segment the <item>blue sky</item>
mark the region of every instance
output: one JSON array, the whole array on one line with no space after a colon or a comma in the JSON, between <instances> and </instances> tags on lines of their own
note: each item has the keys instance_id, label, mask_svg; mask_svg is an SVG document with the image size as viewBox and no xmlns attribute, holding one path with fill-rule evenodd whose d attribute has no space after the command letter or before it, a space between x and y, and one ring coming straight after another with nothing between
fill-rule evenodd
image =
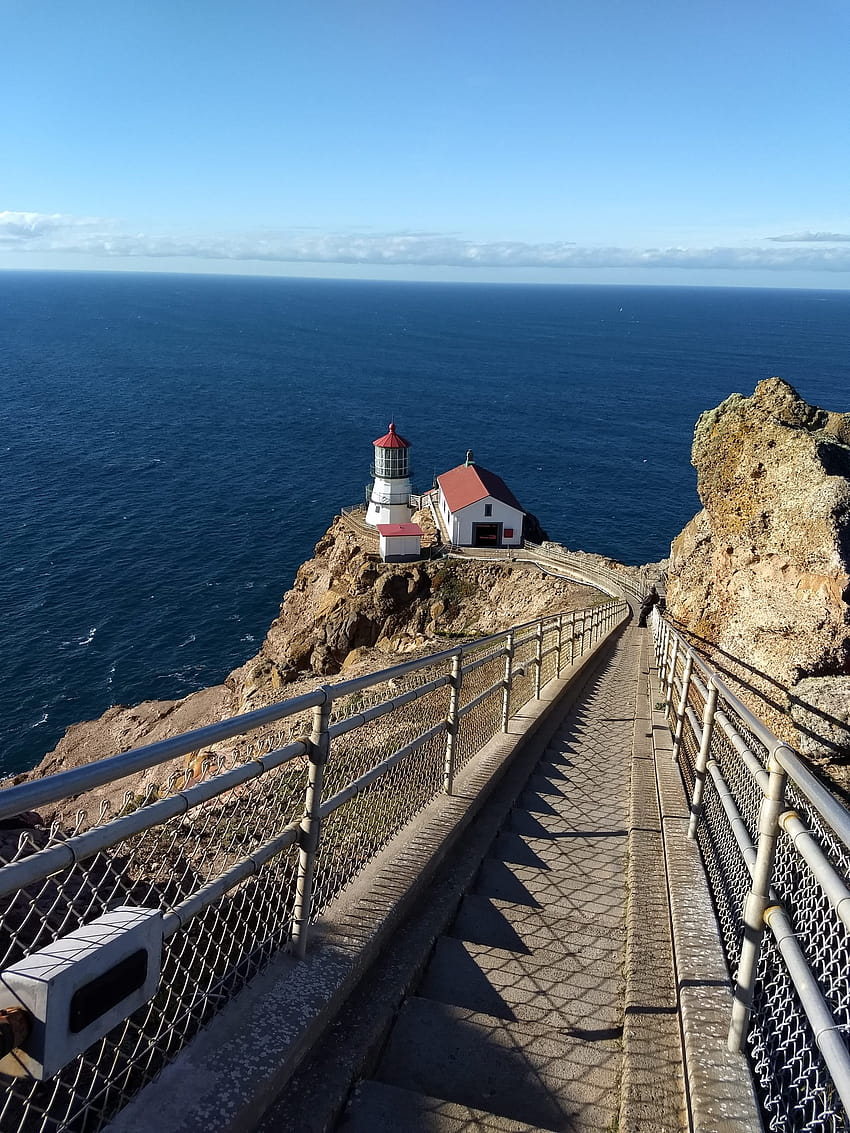
<instances>
[{"instance_id":1,"label":"blue sky","mask_svg":"<svg viewBox=\"0 0 850 1133\"><path fill-rule=\"evenodd\" d=\"M0 90L5 117L0 137L0 267L207 271L417 279L466 279L551 282L639 282L841 287L850 286L850 6L843 0L715 0L694 4L609 0L239 0L1 1Z\"/></svg>"}]
</instances>

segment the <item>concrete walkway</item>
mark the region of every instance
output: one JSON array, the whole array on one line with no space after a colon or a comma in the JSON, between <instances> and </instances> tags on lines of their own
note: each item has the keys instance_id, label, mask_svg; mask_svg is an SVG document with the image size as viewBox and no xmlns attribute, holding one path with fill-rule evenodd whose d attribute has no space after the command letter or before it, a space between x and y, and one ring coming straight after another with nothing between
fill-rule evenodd
<instances>
[{"instance_id":1,"label":"concrete walkway","mask_svg":"<svg viewBox=\"0 0 850 1133\"><path fill-rule=\"evenodd\" d=\"M618 1129L675 1131L686 1128L669 932L651 910L667 906L662 852L653 852L646 875L629 892L629 867L642 860L633 841L660 838L657 810L633 814L632 774L654 773L646 725L648 710L640 679L646 633L629 628L547 748L489 852L447 932L439 938L420 984L403 1004L371 1078L360 1083L338 1128L346 1133L431 1130L566 1130L591 1133ZM640 1032L652 1034L652 1052L629 1040L637 1018ZM637 926L650 932L629 944Z\"/></svg>"}]
</instances>

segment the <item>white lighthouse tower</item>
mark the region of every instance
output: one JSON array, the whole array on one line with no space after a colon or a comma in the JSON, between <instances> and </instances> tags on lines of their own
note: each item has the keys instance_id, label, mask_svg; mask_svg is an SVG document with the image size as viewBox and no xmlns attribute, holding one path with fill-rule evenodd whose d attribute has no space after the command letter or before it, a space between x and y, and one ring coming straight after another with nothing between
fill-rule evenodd
<instances>
[{"instance_id":1,"label":"white lighthouse tower","mask_svg":"<svg viewBox=\"0 0 850 1133\"><path fill-rule=\"evenodd\" d=\"M373 483L369 499L366 520L369 525L409 523L413 512L410 506L411 483L410 478L409 457L410 443L396 432L395 423L390 423L388 433L373 442L374 448Z\"/></svg>"}]
</instances>

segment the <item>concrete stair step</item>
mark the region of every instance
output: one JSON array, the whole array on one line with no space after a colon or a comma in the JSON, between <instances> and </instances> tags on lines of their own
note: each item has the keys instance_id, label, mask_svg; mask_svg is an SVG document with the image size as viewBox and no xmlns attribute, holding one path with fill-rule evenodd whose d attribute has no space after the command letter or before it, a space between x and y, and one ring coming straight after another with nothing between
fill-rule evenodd
<instances>
[{"instance_id":1,"label":"concrete stair step","mask_svg":"<svg viewBox=\"0 0 850 1133\"><path fill-rule=\"evenodd\" d=\"M489 853L492 858L513 864L544 869L555 869L562 873L610 881L623 876L625 865L626 838L617 833L565 832L559 836L551 834L540 836L509 830L498 834Z\"/></svg>"},{"instance_id":2,"label":"concrete stair step","mask_svg":"<svg viewBox=\"0 0 850 1133\"><path fill-rule=\"evenodd\" d=\"M535 814L560 818L560 812L550 797L529 787L519 795L516 806Z\"/></svg>"},{"instance_id":3,"label":"concrete stair step","mask_svg":"<svg viewBox=\"0 0 850 1133\"><path fill-rule=\"evenodd\" d=\"M570 763L557 757L553 758L544 755L534 768L534 774L543 778L556 785L570 779Z\"/></svg>"},{"instance_id":4,"label":"concrete stair step","mask_svg":"<svg viewBox=\"0 0 850 1133\"><path fill-rule=\"evenodd\" d=\"M544 909L550 915L584 921L601 929L618 929L623 926L625 914L625 885L614 885L603 877L598 880L569 876L552 869L508 863L494 858L485 858L472 889L475 894L521 905ZM626 870L624 861L620 875Z\"/></svg>"},{"instance_id":5,"label":"concrete stair step","mask_svg":"<svg viewBox=\"0 0 850 1133\"><path fill-rule=\"evenodd\" d=\"M363 1081L357 1087L341 1124L337 1126L338 1133L473 1133L535 1133L540 1127L477 1109L375 1081Z\"/></svg>"},{"instance_id":6,"label":"concrete stair step","mask_svg":"<svg viewBox=\"0 0 850 1133\"><path fill-rule=\"evenodd\" d=\"M622 957L625 939L624 925L614 928L585 917L565 914L560 911L525 905L477 894L466 894L462 901L449 935L457 939L527 955L537 948L570 955L592 946L608 951L612 957Z\"/></svg>"},{"instance_id":7,"label":"concrete stair step","mask_svg":"<svg viewBox=\"0 0 850 1133\"><path fill-rule=\"evenodd\" d=\"M583 1042L539 1024L512 1022L421 998L409 998L403 1005L374 1078L411 1091L527 1123L535 1128L574 1133L597 1133L610 1127L618 1110L617 1085L621 1053L610 1044Z\"/></svg>"},{"instance_id":8,"label":"concrete stair step","mask_svg":"<svg viewBox=\"0 0 850 1133\"><path fill-rule=\"evenodd\" d=\"M622 1005L623 965L620 957L597 945L587 945L569 952L548 952L541 964L540 954L531 956L443 936L439 938L419 991L420 996L510 1021L544 1023L550 1028L587 1041L619 1041L622 1035Z\"/></svg>"},{"instance_id":9,"label":"concrete stair step","mask_svg":"<svg viewBox=\"0 0 850 1133\"><path fill-rule=\"evenodd\" d=\"M527 796L521 796L512 810L506 824L506 831L524 836L566 841L571 839L608 837L620 839L625 842L627 835L625 814L611 809L610 820L606 825L595 820L592 827L586 815L573 813L562 815L553 808L548 812L538 809L531 809L523 805L523 799Z\"/></svg>"},{"instance_id":10,"label":"concrete stair step","mask_svg":"<svg viewBox=\"0 0 850 1133\"><path fill-rule=\"evenodd\" d=\"M540 789L540 780L536 784L530 783L518 797L516 803L517 808L526 810L541 816L559 820L569 828L585 829L594 826L605 829L622 827L626 819L626 809L622 799L616 797L616 792L602 792L597 789L588 793L581 787L576 787L570 782L560 783L561 793L557 794L552 790Z\"/></svg>"},{"instance_id":11,"label":"concrete stair step","mask_svg":"<svg viewBox=\"0 0 850 1133\"><path fill-rule=\"evenodd\" d=\"M527 790L537 793L548 798L563 798L569 785L567 780L563 778L557 779L550 778L538 770L530 776L527 785Z\"/></svg>"}]
</instances>

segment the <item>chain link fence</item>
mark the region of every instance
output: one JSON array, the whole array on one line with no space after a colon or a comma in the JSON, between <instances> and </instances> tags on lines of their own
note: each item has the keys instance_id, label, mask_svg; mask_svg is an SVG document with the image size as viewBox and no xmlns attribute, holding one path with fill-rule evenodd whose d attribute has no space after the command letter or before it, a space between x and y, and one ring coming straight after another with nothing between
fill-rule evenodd
<instances>
[{"instance_id":1,"label":"chain link fence","mask_svg":"<svg viewBox=\"0 0 850 1133\"><path fill-rule=\"evenodd\" d=\"M691 811L691 834L698 838L736 991L729 1040L747 1050L761 1099L766 1127L774 1133L849 1133L850 1082L850 813L830 794L798 756L760 723L664 619L655 615L654 628L667 717Z\"/></svg>"},{"instance_id":2,"label":"chain link fence","mask_svg":"<svg viewBox=\"0 0 850 1133\"><path fill-rule=\"evenodd\" d=\"M0 1129L25 1133L97 1133L270 959L286 948L303 955L308 926L397 833L443 790L451 791L454 775L547 684L624 618L626 603L613 600L592 610L567 613L366 676L344 681L206 728L0 792L0 823L79 798L83 801L73 824L31 825L13 845L0 841L0 965L2 972L120 905L161 911L164 937L161 979L156 996L44 1082L22 1073L10 1078L0 1108ZM136 783L144 771L144 787L121 792L121 781Z\"/></svg>"}]
</instances>

